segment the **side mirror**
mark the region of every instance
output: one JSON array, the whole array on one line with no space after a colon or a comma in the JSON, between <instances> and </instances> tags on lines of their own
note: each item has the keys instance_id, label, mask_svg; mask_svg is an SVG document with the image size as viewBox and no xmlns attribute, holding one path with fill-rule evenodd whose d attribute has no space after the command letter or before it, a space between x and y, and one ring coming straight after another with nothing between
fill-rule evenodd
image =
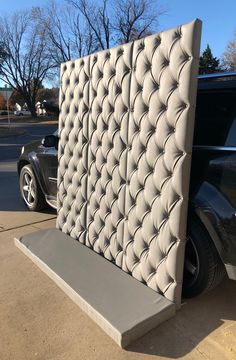
<instances>
[{"instance_id":1,"label":"side mirror","mask_svg":"<svg viewBox=\"0 0 236 360\"><path fill-rule=\"evenodd\" d=\"M43 146L47 148L50 147L56 147L54 148L58 149L58 137L54 135L49 135L45 136L42 140L42 142L41 142Z\"/></svg>"}]
</instances>

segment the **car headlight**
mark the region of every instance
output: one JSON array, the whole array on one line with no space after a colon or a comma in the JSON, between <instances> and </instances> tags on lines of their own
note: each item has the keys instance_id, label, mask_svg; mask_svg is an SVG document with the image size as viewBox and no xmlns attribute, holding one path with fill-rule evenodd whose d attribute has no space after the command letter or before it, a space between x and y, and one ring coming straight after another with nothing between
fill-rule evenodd
<instances>
[{"instance_id":1,"label":"car headlight","mask_svg":"<svg viewBox=\"0 0 236 360\"><path fill-rule=\"evenodd\" d=\"M21 149L21 154L25 153L24 152L24 145Z\"/></svg>"}]
</instances>

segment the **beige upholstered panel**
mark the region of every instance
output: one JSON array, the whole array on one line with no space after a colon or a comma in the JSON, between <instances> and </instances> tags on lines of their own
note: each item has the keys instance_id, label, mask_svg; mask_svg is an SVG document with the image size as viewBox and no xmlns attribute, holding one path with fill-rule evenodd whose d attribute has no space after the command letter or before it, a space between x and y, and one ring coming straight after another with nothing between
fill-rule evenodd
<instances>
[{"instance_id":1,"label":"beige upholstered panel","mask_svg":"<svg viewBox=\"0 0 236 360\"><path fill-rule=\"evenodd\" d=\"M132 43L92 55L91 54L90 74L91 78L90 87L90 100L89 135L90 143L88 157L89 166L88 171L88 206L87 233L86 244L90 247L110 260L115 261L117 265L122 266L123 233L125 201L126 172L127 156L127 145L129 106L129 99L131 75Z\"/></svg>"},{"instance_id":2,"label":"beige upholstered panel","mask_svg":"<svg viewBox=\"0 0 236 360\"><path fill-rule=\"evenodd\" d=\"M58 188L58 206L57 227L81 242L85 244L85 237L87 229L87 172L88 130L89 92L89 68L90 58L86 57L78 60L65 63L61 67L61 82L60 105L59 134L60 139L59 145Z\"/></svg>"},{"instance_id":3,"label":"beige upholstered panel","mask_svg":"<svg viewBox=\"0 0 236 360\"><path fill-rule=\"evenodd\" d=\"M182 275L184 256L189 177L194 120L201 22L197 20L193 22L150 37L62 65L59 165L58 194L58 217L57 226L64 232L84 243L135 277L177 304L180 305Z\"/></svg>"},{"instance_id":4,"label":"beige upholstered panel","mask_svg":"<svg viewBox=\"0 0 236 360\"><path fill-rule=\"evenodd\" d=\"M126 210L127 220L125 224L123 269L129 272L135 277L171 300L180 299L184 253L186 226L186 215L188 199L189 169L190 171L196 90L196 82L198 66L198 53L200 26L199 22L194 22L135 42L133 52L133 71L131 84L129 125L128 138L129 145L126 200Z\"/></svg>"}]
</instances>

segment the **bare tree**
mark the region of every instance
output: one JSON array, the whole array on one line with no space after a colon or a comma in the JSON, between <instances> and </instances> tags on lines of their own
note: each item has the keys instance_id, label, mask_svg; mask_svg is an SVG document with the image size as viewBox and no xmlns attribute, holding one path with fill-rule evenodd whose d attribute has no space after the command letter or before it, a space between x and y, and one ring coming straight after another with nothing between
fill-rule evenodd
<instances>
[{"instance_id":1,"label":"bare tree","mask_svg":"<svg viewBox=\"0 0 236 360\"><path fill-rule=\"evenodd\" d=\"M74 8L79 10L85 21L85 22L96 40L99 49L108 49L111 45L110 41L111 39L111 25L110 20L107 9L108 0L103 0L102 5L98 5L93 3L88 0L68 0L68 3L73 4Z\"/></svg>"},{"instance_id":2,"label":"bare tree","mask_svg":"<svg viewBox=\"0 0 236 360\"><path fill-rule=\"evenodd\" d=\"M40 22L43 29L45 30L47 38L47 47L51 57L55 64L55 65L59 66L61 62L67 61L77 57L81 57L90 53L98 48L91 30L87 23L83 21L82 16L79 10L67 4L58 3L54 0L51 0L48 4L46 8L35 8L35 16Z\"/></svg>"},{"instance_id":3,"label":"bare tree","mask_svg":"<svg viewBox=\"0 0 236 360\"><path fill-rule=\"evenodd\" d=\"M44 29L35 20L31 11L25 11L23 12L18 12L9 17L0 17L0 42L2 45L6 55L2 62L1 69L0 79L9 84L14 89L18 91L24 99L33 117L36 117L35 103L37 92L48 75L50 70L53 66L52 62L46 51L46 38Z\"/></svg>"},{"instance_id":4,"label":"bare tree","mask_svg":"<svg viewBox=\"0 0 236 360\"><path fill-rule=\"evenodd\" d=\"M233 38L227 45L226 50L223 54L222 59L222 63L227 70L236 71L236 32L235 30L233 37Z\"/></svg>"},{"instance_id":5,"label":"bare tree","mask_svg":"<svg viewBox=\"0 0 236 360\"><path fill-rule=\"evenodd\" d=\"M117 40L121 43L126 43L133 40L141 38L151 33L155 27L156 29L158 25L159 18L165 11L157 8L154 9L153 3L149 0L119 0L116 1L115 10L114 24L113 26L115 30Z\"/></svg>"},{"instance_id":6,"label":"bare tree","mask_svg":"<svg viewBox=\"0 0 236 360\"><path fill-rule=\"evenodd\" d=\"M103 0L101 4L95 4L89 0L67 0L69 4L73 5L75 9L78 9L88 26L97 43L99 49L106 49L118 44L125 43L143 37L157 29L159 18L165 11L155 4L154 8L154 0L117 0L112 2L108 0Z\"/></svg>"},{"instance_id":7,"label":"bare tree","mask_svg":"<svg viewBox=\"0 0 236 360\"><path fill-rule=\"evenodd\" d=\"M67 0L63 3L56 0L50 0L47 6L42 8L38 7L34 8L34 17L40 24L47 37L47 46L48 52L53 63L57 66L62 62L87 55L95 51L106 49L118 44L127 42L144 36L150 33L157 27L159 17L165 11L161 11L159 7L153 5L155 0L103 0L99 3L96 3L91 0Z\"/></svg>"},{"instance_id":8,"label":"bare tree","mask_svg":"<svg viewBox=\"0 0 236 360\"><path fill-rule=\"evenodd\" d=\"M0 45L0 74L1 72L1 66L6 57L6 53L4 49L4 46L1 42Z\"/></svg>"}]
</instances>

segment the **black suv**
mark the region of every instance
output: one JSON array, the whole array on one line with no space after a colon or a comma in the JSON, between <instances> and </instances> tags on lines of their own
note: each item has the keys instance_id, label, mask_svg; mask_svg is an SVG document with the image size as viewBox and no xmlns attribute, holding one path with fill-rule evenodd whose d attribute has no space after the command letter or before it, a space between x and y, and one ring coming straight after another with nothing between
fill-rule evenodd
<instances>
[{"instance_id":1,"label":"black suv","mask_svg":"<svg viewBox=\"0 0 236 360\"><path fill-rule=\"evenodd\" d=\"M58 130L53 134L47 136L41 140L35 141L23 146L21 150L21 154L17 166L19 177L21 195L29 210L36 211L40 211L49 205L56 209L57 203L57 179L58 157Z\"/></svg>"},{"instance_id":2,"label":"black suv","mask_svg":"<svg viewBox=\"0 0 236 360\"><path fill-rule=\"evenodd\" d=\"M236 280L236 73L223 73L199 76L196 116L190 189L187 238L184 274L183 297L193 297L218 285L226 271L230 279ZM30 210L41 210L47 203L56 208L57 156L58 136L57 133L46 137L40 142L35 142L24 146L18 164L18 171L20 178L20 188L23 199Z\"/></svg>"}]
</instances>

